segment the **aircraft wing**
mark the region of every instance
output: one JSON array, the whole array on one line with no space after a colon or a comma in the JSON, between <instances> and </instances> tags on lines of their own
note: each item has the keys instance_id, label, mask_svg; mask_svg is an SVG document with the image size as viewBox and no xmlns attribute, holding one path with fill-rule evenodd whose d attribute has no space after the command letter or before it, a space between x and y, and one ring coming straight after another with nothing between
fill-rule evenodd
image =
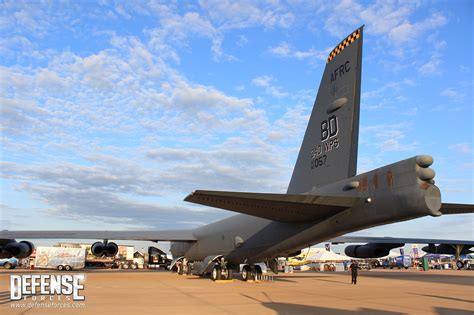
<instances>
[{"instance_id":1,"label":"aircraft wing","mask_svg":"<svg viewBox=\"0 0 474 315\"><path fill-rule=\"evenodd\" d=\"M443 203L439 211L443 214L459 214L474 213L474 205L472 204L461 204Z\"/></svg>"},{"instance_id":2,"label":"aircraft wing","mask_svg":"<svg viewBox=\"0 0 474 315\"><path fill-rule=\"evenodd\" d=\"M197 241L196 237L193 235L192 230L174 230L152 231L73 231L9 231L5 230L0 232L0 239L91 239L124 240L147 241L152 241L156 242L161 241Z\"/></svg>"},{"instance_id":3,"label":"aircraft wing","mask_svg":"<svg viewBox=\"0 0 474 315\"><path fill-rule=\"evenodd\" d=\"M413 244L438 244L461 245L474 246L474 241L464 240L457 240L435 239L409 238L382 237L376 237L354 236L342 236L327 240L333 244L348 243L373 243L396 244L406 243Z\"/></svg>"},{"instance_id":4,"label":"aircraft wing","mask_svg":"<svg viewBox=\"0 0 474 315\"><path fill-rule=\"evenodd\" d=\"M317 221L325 219L354 206L361 202L362 198L304 195L276 194L237 192L213 191L207 191L197 190L186 197L184 200L190 202L213 207L232 211L281 222L302 222Z\"/></svg>"}]
</instances>

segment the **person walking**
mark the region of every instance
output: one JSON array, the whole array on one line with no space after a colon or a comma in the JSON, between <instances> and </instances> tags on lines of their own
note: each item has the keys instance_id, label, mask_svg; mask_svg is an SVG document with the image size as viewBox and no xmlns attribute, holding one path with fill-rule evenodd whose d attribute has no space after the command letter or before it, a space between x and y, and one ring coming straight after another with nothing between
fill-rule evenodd
<instances>
[{"instance_id":1,"label":"person walking","mask_svg":"<svg viewBox=\"0 0 474 315\"><path fill-rule=\"evenodd\" d=\"M349 267L349 268L351 271L352 280L351 284L356 284L357 282L358 270L361 268L358 265L357 261L354 260Z\"/></svg>"}]
</instances>

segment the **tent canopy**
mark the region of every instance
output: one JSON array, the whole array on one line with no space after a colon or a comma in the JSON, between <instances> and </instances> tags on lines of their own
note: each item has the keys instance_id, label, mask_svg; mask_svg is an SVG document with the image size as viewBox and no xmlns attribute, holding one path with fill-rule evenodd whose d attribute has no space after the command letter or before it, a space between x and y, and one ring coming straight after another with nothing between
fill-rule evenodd
<instances>
[{"instance_id":1,"label":"tent canopy","mask_svg":"<svg viewBox=\"0 0 474 315\"><path fill-rule=\"evenodd\" d=\"M331 251L328 251L324 248L317 248L308 255L307 260L314 261L345 261L353 259L353 258L343 255L337 254Z\"/></svg>"}]
</instances>

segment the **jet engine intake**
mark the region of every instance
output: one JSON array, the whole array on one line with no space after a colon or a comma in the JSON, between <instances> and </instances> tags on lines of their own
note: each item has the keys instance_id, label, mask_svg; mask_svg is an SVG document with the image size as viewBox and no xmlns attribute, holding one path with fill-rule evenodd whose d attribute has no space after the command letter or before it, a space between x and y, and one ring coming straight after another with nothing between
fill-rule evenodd
<instances>
[{"instance_id":1,"label":"jet engine intake","mask_svg":"<svg viewBox=\"0 0 474 315\"><path fill-rule=\"evenodd\" d=\"M403 246L405 244L383 243L370 243L363 245L350 245L345 248L345 255L355 258L378 258L383 257L388 255L390 250L394 248Z\"/></svg>"},{"instance_id":2,"label":"jet engine intake","mask_svg":"<svg viewBox=\"0 0 474 315\"><path fill-rule=\"evenodd\" d=\"M118 252L118 246L116 243L112 242L108 242L104 243L99 241L100 242L95 242L91 247L91 251L94 256L99 257L104 257L102 256L110 257L114 257Z\"/></svg>"},{"instance_id":3,"label":"jet engine intake","mask_svg":"<svg viewBox=\"0 0 474 315\"><path fill-rule=\"evenodd\" d=\"M33 243L26 241L17 242L13 240L0 247L0 258L9 258L14 257L20 259L26 258L30 256L32 253L34 249L34 247Z\"/></svg>"}]
</instances>

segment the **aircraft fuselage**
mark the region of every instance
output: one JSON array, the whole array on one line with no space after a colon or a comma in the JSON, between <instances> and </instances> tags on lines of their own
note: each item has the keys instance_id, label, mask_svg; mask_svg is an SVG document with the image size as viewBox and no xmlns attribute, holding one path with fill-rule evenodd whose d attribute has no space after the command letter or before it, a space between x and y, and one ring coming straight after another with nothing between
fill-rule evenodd
<instances>
[{"instance_id":1,"label":"aircraft fuselage","mask_svg":"<svg viewBox=\"0 0 474 315\"><path fill-rule=\"evenodd\" d=\"M428 215L438 216L441 203L440 191L433 183L434 172L429 167L431 158L423 155L405 160L321 187L316 188L304 194L362 198L361 202L357 205L323 220L309 222L289 223L273 221L242 214L233 216L196 229L193 233L197 239L195 243L172 242L171 251L174 257L184 256L191 261L202 261L205 257L213 255L223 255L231 264L252 263L290 254L308 246L348 233L375 226L407 220Z\"/></svg>"}]
</instances>

